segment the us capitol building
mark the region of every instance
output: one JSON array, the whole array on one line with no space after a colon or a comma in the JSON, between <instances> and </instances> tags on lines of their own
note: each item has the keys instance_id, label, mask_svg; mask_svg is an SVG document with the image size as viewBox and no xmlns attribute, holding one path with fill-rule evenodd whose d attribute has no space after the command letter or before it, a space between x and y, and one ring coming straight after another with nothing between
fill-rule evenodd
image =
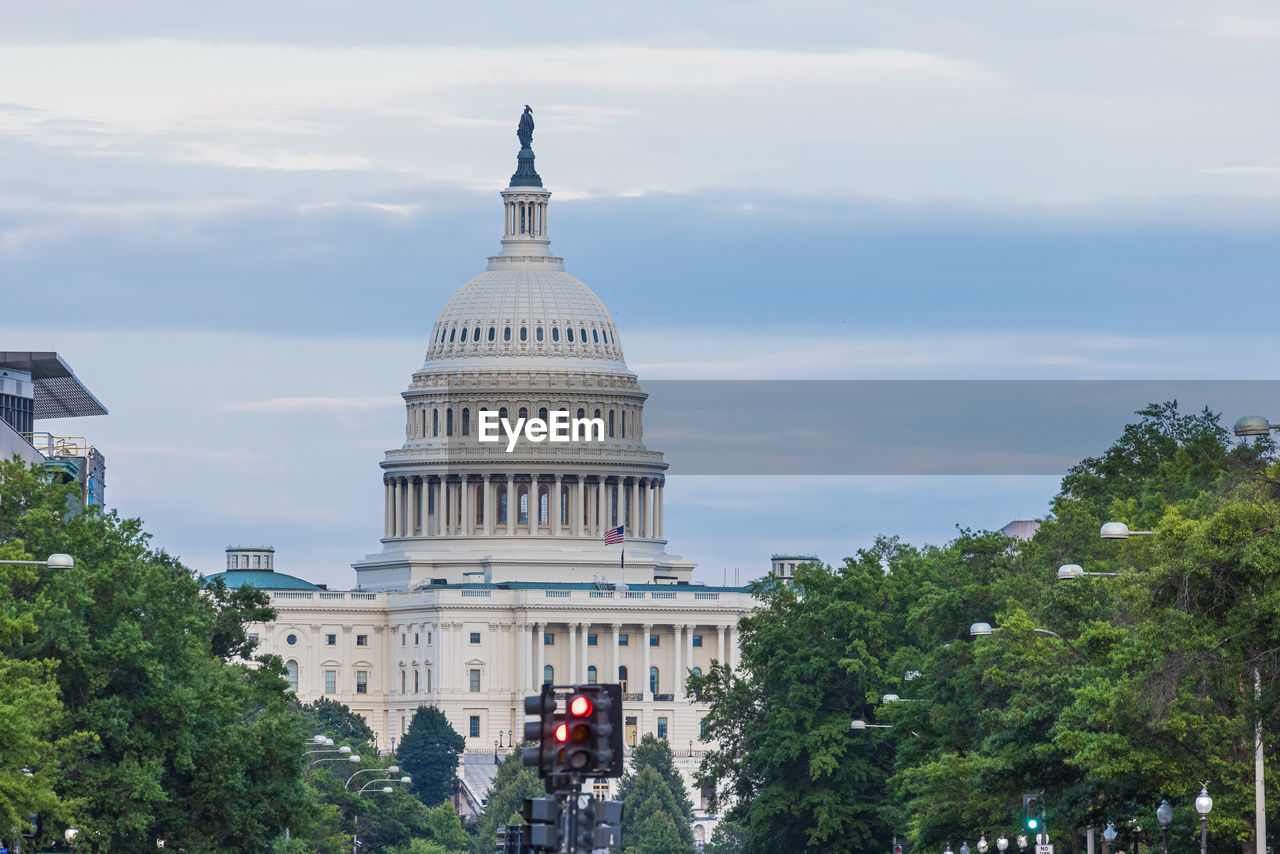
<instances>
[{"instance_id":1,"label":"us capitol building","mask_svg":"<svg viewBox=\"0 0 1280 854\"><path fill-rule=\"evenodd\" d=\"M522 699L545 683L618 682L624 686L624 743L634 745L645 732L668 740L688 780L707 745L698 740L705 708L690 701L685 679L719 659L737 665L737 621L756 604L746 588L692 584L694 564L668 552L664 533L665 462L644 443L644 393L624 360L620 334L603 302L549 251L549 192L534 168L531 112L521 120L518 169L502 192L502 249L444 305L430 334L425 360L405 390L405 441L381 460L385 497L382 549L355 563L356 591L330 591L276 571L271 547L229 547L224 581L269 590L277 621L250 626L265 652L282 656L300 700L336 699L368 719L382 748L392 748L420 705L436 705L467 740L465 780L481 799L487 784L470 776L510 749L525 720ZM603 422L603 441L544 442L479 442L479 411L494 410L511 421L559 412ZM774 557L774 573L785 574L806 558ZM604 533L622 525L625 545L605 545Z\"/></svg>"}]
</instances>

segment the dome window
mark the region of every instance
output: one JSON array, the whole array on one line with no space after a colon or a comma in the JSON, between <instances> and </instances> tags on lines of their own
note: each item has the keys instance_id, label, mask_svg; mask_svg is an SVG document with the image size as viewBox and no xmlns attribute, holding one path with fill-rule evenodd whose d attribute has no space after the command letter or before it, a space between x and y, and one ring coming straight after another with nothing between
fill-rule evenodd
<instances>
[{"instance_id":1,"label":"dome window","mask_svg":"<svg viewBox=\"0 0 1280 854\"><path fill-rule=\"evenodd\" d=\"M455 340L456 329L450 330L449 341L451 343Z\"/></svg>"},{"instance_id":2,"label":"dome window","mask_svg":"<svg viewBox=\"0 0 1280 854\"><path fill-rule=\"evenodd\" d=\"M558 343L560 339L559 328L555 327L552 327L551 334L553 343Z\"/></svg>"},{"instance_id":3,"label":"dome window","mask_svg":"<svg viewBox=\"0 0 1280 854\"><path fill-rule=\"evenodd\" d=\"M585 345L587 341L587 337L585 328L580 328L580 335L579 337L581 342Z\"/></svg>"},{"instance_id":4,"label":"dome window","mask_svg":"<svg viewBox=\"0 0 1280 854\"><path fill-rule=\"evenodd\" d=\"M593 342L597 344L599 343L599 336L597 330L593 329L592 334Z\"/></svg>"},{"instance_id":5,"label":"dome window","mask_svg":"<svg viewBox=\"0 0 1280 854\"><path fill-rule=\"evenodd\" d=\"M481 337L481 328L477 326L474 330L473 338L473 342L479 342Z\"/></svg>"},{"instance_id":6,"label":"dome window","mask_svg":"<svg viewBox=\"0 0 1280 854\"><path fill-rule=\"evenodd\" d=\"M536 341L540 343L544 340L544 335L542 326L538 326L535 331L536 337Z\"/></svg>"},{"instance_id":7,"label":"dome window","mask_svg":"<svg viewBox=\"0 0 1280 854\"><path fill-rule=\"evenodd\" d=\"M492 343L495 339L496 333L496 328L491 326L488 331L488 341Z\"/></svg>"},{"instance_id":8,"label":"dome window","mask_svg":"<svg viewBox=\"0 0 1280 854\"><path fill-rule=\"evenodd\" d=\"M571 327L566 327L566 335L568 343L574 343L574 335L573 331Z\"/></svg>"},{"instance_id":9,"label":"dome window","mask_svg":"<svg viewBox=\"0 0 1280 854\"><path fill-rule=\"evenodd\" d=\"M509 342L511 339L511 329L508 325L504 330L504 336L503 340Z\"/></svg>"},{"instance_id":10,"label":"dome window","mask_svg":"<svg viewBox=\"0 0 1280 854\"><path fill-rule=\"evenodd\" d=\"M527 331L527 327L522 326L520 329L520 341L523 342L527 341L528 336Z\"/></svg>"}]
</instances>

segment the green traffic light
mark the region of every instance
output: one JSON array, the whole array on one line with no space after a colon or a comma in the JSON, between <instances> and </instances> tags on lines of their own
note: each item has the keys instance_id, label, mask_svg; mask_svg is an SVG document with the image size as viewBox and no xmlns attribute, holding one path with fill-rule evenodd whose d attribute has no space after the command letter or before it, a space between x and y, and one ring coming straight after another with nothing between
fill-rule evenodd
<instances>
[{"instance_id":1,"label":"green traffic light","mask_svg":"<svg viewBox=\"0 0 1280 854\"><path fill-rule=\"evenodd\" d=\"M1035 818L1029 818L1027 821L1027 825L1028 829L1032 830L1036 830L1038 827L1038 820Z\"/></svg>"}]
</instances>

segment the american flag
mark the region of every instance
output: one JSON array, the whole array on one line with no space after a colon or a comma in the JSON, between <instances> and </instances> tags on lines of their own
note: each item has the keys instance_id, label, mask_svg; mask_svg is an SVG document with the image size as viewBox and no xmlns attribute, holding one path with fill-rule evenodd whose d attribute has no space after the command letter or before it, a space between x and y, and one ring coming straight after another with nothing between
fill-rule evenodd
<instances>
[{"instance_id":1,"label":"american flag","mask_svg":"<svg viewBox=\"0 0 1280 854\"><path fill-rule=\"evenodd\" d=\"M624 542L624 525L605 531L604 540L606 545L613 544L620 544Z\"/></svg>"}]
</instances>

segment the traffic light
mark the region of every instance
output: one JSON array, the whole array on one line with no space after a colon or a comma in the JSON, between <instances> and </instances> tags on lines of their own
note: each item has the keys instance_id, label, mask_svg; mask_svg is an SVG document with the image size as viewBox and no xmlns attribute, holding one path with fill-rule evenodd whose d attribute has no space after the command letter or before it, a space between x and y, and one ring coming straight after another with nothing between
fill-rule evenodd
<instances>
[{"instance_id":1,"label":"traffic light","mask_svg":"<svg viewBox=\"0 0 1280 854\"><path fill-rule=\"evenodd\" d=\"M576 828L576 851L587 852L603 848L621 847L621 827L623 804L619 801L602 800L591 797L585 806L579 809Z\"/></svg>"},{"instance_id":2,"label":"traffic light","mask_svg":"<svg viewBox=\"0 0 1280 854\"><path fill-rule=\"evenodd\" d=\"M556 851L560 849L563 837L559 825L561 806L558 801L552 798L524 799L521 816L529 823L522 828L522 835L524 844L536 850Z\"/></svg>"},{"instance_id":3,"label":"traffic light","mask_svg":"<svg viewBox=\"0 0 1280 854\"><path fill-rule=\"evenodd\" d=\"M901 843L895 841L892 847L893 854L903 854L903 847Z\"/></svg>"},{"instance_id":4,"label":"traffic light","mask_svg":"<svg viewBox=\"0 0 1280 854\"><path fill-rule=\"evenodd\" d=\"M1044 808L1042 802L1042 794L1022 794L1024 827L1030 834L1039 834L1044 832Z\"/></svg>"},{"instance_id":5,"label":"traffic light","mask_svg":"<svg viewBox=\"0 0 1280 854\"><path fill-rule=\"evenodd\" d=\"M523 734L525 741L537 743L533 746L524 748L521 759L525 765L538 768L539 775L545 778L553 773L558 759L558 743L556 739L560 728L561 716L556 713L556 702L554 692L551 685L543 685L541 694L532 696L526 696L524 700L525 714L538 716L538 720L525 722Z\"/></svg>"},{"instance_id":6,"label":"traffic light","mask_svg":"<svg viewBox=\"0 0 1280 854\"><path fill-rule=\"evenodd\" d=\"M555 736L564 751L560 757L563 772L576 775L614 777L621 776L623 759L621 716L621 685L588 684L576 686L568 701L563 721L556 729Z\"/></svg>"}]
</instances>

